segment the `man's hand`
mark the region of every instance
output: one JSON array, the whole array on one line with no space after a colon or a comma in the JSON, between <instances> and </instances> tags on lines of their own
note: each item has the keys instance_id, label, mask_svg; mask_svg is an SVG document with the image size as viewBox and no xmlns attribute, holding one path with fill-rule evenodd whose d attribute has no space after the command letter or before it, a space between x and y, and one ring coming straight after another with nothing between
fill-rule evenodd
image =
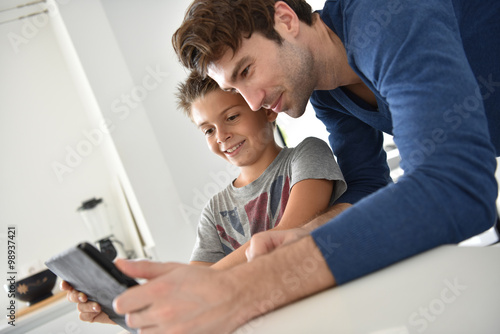
<instances>
[{"instance_id":1,"label":"man's hand","mask_svg":"<svg viewBox=\"0 0 500 334\"><path fill-rule=\"evenodd\" d=\"M334 205L317 217L302 227L283 231L268 231L255 234L251 239L250 244L245 253L248 261L251 261L257 257L271 252L281 246L297 240L303 237L316 228L328 222L353 205L346 203L339 203Z\"/></svg>"},{"instance_id":2,"label":"man's hand","mask_svg":"<svg viewBox=\"0 0 500 334\"><path fill-rule=\"evenodd\" d=\"M140 328L142 334L165 333L221 333L230 332L249 319L236 313L235 304L242 303L238 299L234 283L226 273L205 267L170 263L159 263L147 261L134 261L118 260L114 263L123 272L131 277L148 279L147 283L130 288L114 300L114 308L117 313L126 315L127 324L133 328Z\"/></svg>"},{"instance_id":3,"label":"man's hand","mask_svg":"<svg viewBox=\"0 0 500 334\"><path fill-rule=\"evenodd\" d=\"M271 252L275 249L283 245L299 239L303 237L309 233L301 228L296 228L288 230L280 231L271 231L263 232L256 234L252 237L250 241L250 245L247 249L245 253L248 261L252 261L257 257Z\"/></svg>"},{"instance_id":4,"label":"man's hand","mask_svg":"<svg viewBox=\"0 0 500 334\"><path fill-rule=\"evenodd\" d=\"M116 266L127 275L134 278L144 278L148 281L142 285L131 287L114 300L114 308L117 313L126 315L126 322L131 328L141 328L141 334L186 333L230 333L251 319L302 298L335 285L335 281L319 250L310 236L306 236L277 249L267 255L259 257L248 263L244 263L226 270L216 270L206 267L172 263L159 263L147 261L137 261L119 260L115 261ZM304 275L301 269L305 263L314 263L315 270ZM290 286L284 279L283 275L294 278L294 284Z\"/></svg>"}]
</instances>

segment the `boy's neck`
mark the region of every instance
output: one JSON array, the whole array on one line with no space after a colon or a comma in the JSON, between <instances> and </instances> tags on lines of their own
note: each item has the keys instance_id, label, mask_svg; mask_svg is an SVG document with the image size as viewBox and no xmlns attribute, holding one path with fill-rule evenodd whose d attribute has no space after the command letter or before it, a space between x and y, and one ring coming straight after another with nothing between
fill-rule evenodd
<instances>
[{"instance_id":1,"label":"boy's neck","mask_svg":"<svg viewBox=\"0 0 500 334\"><path fill-rule=\"evenodd\" d=\"M233 183L233 187L239 188L243 187L251 183L260 177L264 172L271 164L283 148L274 143L266 149L261 159L257 162L249 166L240 167L240 174Z\"/></svg>"}]
</instances>

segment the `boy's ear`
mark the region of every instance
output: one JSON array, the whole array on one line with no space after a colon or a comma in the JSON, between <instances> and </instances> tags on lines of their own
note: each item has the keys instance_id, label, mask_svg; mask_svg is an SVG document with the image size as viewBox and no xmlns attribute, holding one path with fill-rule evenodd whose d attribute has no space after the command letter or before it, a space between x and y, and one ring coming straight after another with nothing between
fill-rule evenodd
<instances>
[{"instance_id":1,"label":"boy's ear","mask_svg":"<svg viewBox=\"0 0 500 334\"><path fill-rule=\"evenodd\" d=\"M278 115L279 114L275 112L270 109L265 109L266 114L268 122L274 122L276 119Z\"/></svg>"}]
</instances>

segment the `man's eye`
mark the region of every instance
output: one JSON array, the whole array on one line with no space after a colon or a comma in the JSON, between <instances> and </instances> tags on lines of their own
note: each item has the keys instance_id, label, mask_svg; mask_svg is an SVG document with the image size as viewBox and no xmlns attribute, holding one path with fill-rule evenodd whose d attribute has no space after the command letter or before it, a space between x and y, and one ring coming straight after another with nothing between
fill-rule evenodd
<instances>
[{"instance_id":1,"label":"man's eye","mask_svg":"<svg viewBox=\"0 0 500 334\"><path fill-rule=\"evenodd\" d=\"M237 94L240 92L237 89L233 88L227 88L222 90L225 92L231 93L235 94Z\"/></svg>"},{"instance_id":2,"label":"man's eye","mask_svg":"<svg viewBox=\"0 0 500 334\"><path fill-rule=\"evenodd\" d=\"M229 121L233 121L240 115L233 115L229 117L226 119Z\"/></svg>"},{"instance_id":3,"label":"man's eye","mask_svg":"<svg viewBox=\"0 0 500 334\"><path fill-rule=\"evenodd\" d=\"M247 76L249 71L250 65L248 66L241 72L241 76L244 77L246 77Z\"/></svg>"}]
</instances>

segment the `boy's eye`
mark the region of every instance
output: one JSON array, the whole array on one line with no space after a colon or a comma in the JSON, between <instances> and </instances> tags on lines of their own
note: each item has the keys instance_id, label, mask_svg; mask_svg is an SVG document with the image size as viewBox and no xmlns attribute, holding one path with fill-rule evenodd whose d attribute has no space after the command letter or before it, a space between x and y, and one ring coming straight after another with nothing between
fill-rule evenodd
<instances>
[{"instance_id":1,"label":"boy's eye","mask_svg":"<svg viewBox=\"0 0 500 334\"><path fill-rule=\"evenodd\" d=\"M204 131L205 136L208 136L212 134L214 130L212 129L214 128L210 128L205 130Z\"/></svg>"},{"instance_id":2,"label":"boy's eye","mask_svg":"<svg viewBox=\"0 0 500 334\"><path fill-rule=\"evenodd\" d=\"M228 121L232 121L236 119L239 115L237 114L235 115L233 115L227 118Z\"/></svg>"}]
</instances>

